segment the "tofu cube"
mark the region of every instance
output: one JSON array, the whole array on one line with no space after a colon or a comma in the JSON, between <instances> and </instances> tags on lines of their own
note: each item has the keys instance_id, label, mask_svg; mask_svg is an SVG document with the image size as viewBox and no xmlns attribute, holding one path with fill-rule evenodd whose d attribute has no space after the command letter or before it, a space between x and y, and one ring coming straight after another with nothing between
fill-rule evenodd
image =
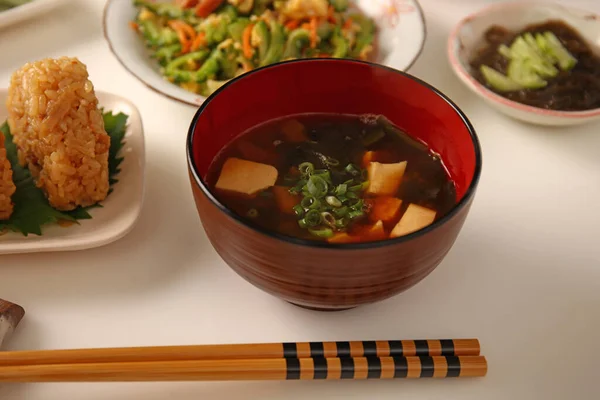
<instances>
[{"instance_id":1,"label":"tofu cube","mask_svg":"<svg viewBox=\"0 0 600 400\"><path fill-rule=\"evenodd\" d=\"M417 231L426 227L433 223L436 217L436 211L423 207L411 203L399 222L392 231L390 237L393 238L404 236Z\"/></svg>"},{"instance_id":2,"label":"tofu cube","mask_svg":"<svg viewBox=\"0 0 600 400\"><path fill-rule=\"evenodd\" d=\"M328 242L334 244L343 244L360 243L361 239L357 236L350 236L348 233L344 232L339 232L341 233L337 233L332 237L328 239Z\"/></svg>"},{"instance_id":3,"label":"tofu cube","mask_svg":"<svg viewBox=\"0 0 600 400\"><path fill-rule=\"evenodd\" d=\"M386 239L387 237L384 226L383 221L377 221L374 225L370 226L365 232L364 236L367 241L377 241Z\"/></svg>"},{"instance_id":4,"label":"tofu cube","mask_svg":"<svg viewBox=\"0 0 600 400\"><path fill-rule=\"evenodd\" d=\"M391 164L384 164L376 162L371 162L368 167L369 186L367 190L368 194L379 196L392 196L396 195L400 187L407 165L407 161Z\"/></svg>"},{"instance_id":5,"label":"tofu cube","mask_svg":"<svg viewBox=\"0 0 600 400\"><path fill-rule=\"evenodd\" d=\"M263 190L267 189L275 185L278 177L278 172L276 168L270 165L252 162L236 158L229 158L225 162L218 180L215 186L216 189L248 196L252 196Z\"/></svg>"}]
</instances>

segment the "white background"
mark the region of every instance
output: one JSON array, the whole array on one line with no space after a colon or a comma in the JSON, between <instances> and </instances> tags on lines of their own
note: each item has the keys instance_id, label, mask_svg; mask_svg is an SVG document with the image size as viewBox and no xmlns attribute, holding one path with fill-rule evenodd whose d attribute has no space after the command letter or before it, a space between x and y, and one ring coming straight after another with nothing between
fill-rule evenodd
<instances>
[{"instance_id":1,"label":"white background","mask_svg":"<svg viewBox=\"0 0 600 400\"><path fill-rule=\"evenodd\" d=\"M425 51L411 72L443 90L467 113L479 133L484 153L484 170L475 204L456 245L439 268L418 286L386 302L342 313L324 314L298 309L259 291L234 274L219 258L206 239L195 210L187 177L184 140L195 109L160 97L128 74L110 53L101 33L102 0L74 1L43 16L0 32L0 86L7 86L11 71L26 62L50 56L77 56L87 65L96 88L129 97L141 110L147 136L147 198L140 221L132 233L114 245L84 252L40 255L0 256L0 297L24 305L28 314L9 343L9 349L36 349L214 343L479 337L489 362L489 376L475 380L369 382L286 382L224 383L0 385L0 399L54 400L263 399L539 399L596 399L600 397L598 362L600 351L600 124L564 129L534 127L510 120L489 108L468 91L451 72L445 54L447 36L453 25L462 17L493 1L422 0L429 30ZM598 0L566 1L600 13Z\"/></svg>"}]
</instances>

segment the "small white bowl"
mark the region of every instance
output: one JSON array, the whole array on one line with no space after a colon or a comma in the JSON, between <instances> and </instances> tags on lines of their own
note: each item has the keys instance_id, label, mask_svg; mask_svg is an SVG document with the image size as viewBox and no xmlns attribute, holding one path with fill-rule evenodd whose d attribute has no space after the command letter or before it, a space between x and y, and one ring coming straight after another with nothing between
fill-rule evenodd
<instances>
[{"instance_id":1,"label":"small white bowl","mask_svg":"<svg viewBox=\"0 0 600 400\"><path fill-rule=\"evenodd\" d=\"M26 237L19 233L8 232L0 236L0 255L9 254L49 252L82 250L106 245L123 237L134 227L140 215L144 194L145 149L143 127L140 113L133 103L126 99L117 95L96 91L100 106L114 113L123 112L129 116L126 129L125 144L121 150L121 154L124 158L113 192L101 203L103 207L90 210L92 219L79 221L79 225L64 227L54 224L42 226L42 236L30 235ZM0 125L7 119L6 101L8 96L8 89L0 89Z\"/></svg>"},{"instance_id":2,"label":"small white bowl","mask_svg":"<svg viewBox=\"0 0 600 400\"><path fill-rule=\"evenodd\" d=\"M159 72L159 67L155 60L150 58L142 40L130 27L129 22L135 19L136 13L132 0L107 0L104 12L103 21L104 35L109 45L110 49L119 61L128 71L151 89L172 99L195 106L200 106L204 102L205 97L187 91L164 79ZM423 12L417 0L357 0L353 2L364 12L376 21L378 28L378 43L380 56L379 63L404 71L410 68L423 50L426 36L426 27Z\"/></svg>"},{"instance_id":3,"label":"small white bowl","mask_svg":"<svg viewBox=\"0 0 600 400\"><path fill-rule=\"evenodd\" d=\"M591 46L600 46L600 16L570 7L554 4L531 2L516 2L499 4L488 7L477 13L467 17L458 24L451 34L448 41L448 56L453 70L463 83L493 107L507 115L519 120L540 125L553 126L577 125L600 119L600 109L574 112L548 110L526 105L512 101L493 92L480 83L471 75L469 63L474 53L483 43L484 32L493 25L498 25L513 31L518 31L531 24L542 23L552 19L561 20L574 27Z\"/></svg>"}]
</instances>

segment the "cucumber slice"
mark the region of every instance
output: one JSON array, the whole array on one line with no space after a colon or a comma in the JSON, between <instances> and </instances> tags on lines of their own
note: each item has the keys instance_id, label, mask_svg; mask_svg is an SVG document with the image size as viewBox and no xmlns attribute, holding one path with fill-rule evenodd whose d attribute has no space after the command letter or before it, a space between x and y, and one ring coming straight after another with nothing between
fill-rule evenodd
<instances>
[{"instance_id":1,"label":"cucumber slice","mask_svg":"<svg viewBox=\"0 0 600 400\"><path fill-rule=\"evenodd\" d=\"M532 34L528 32L523 35L523 38L525 41L532 49L537 50L538 48L537 42Z\"/></svg>"},{"instance_id":2,"label":"cucumber slice","mask_svg":"<svg viewBox=\"0 0 600 400\"><path fill-rule=\"evenodd\" d=\"M485 65L480 66L480 70L485 79L488 84L496 90L501 92L505 92L516 91L523 89L523 87L506 76L494 69Z\"/></svg>"},{"instance_id":3,"label":"cucumber slice","mask_svg":"<svg viewBox=\"0 0 600 400\"><path fill-rule=\"evenodd\" d=\"M532 68L531 60L515 59L508 66L507 74L510 79L523 87L529 89L537 89L545 87L548 83L536 73L534 68Z\"/></svg>"},{"instance_id":4,"label":"cucumber slice","mask_svg":"<svg viewBox=\"0 0 600 400\"><path fill-rule=\"evenodd\" d=\"M536 43L538 47L544 55L553 65L557 63L558 61L554 56L550 50L550 48L548 42L544 36L543 34L539 33L535 36Z\"/></svg>"},{"instance_id":5,"label":"cucumber slice","mask_svg":"<svg viewBox=\"0 0 600 400\"><path fill-rule=\"evenodd\" d=\"M548 52L550 53L557 59L559 66L563 71L567 71L575 67L577 63L577 59L565 48L557 37L551 32L545 32L543 37L547 40Z\"/></svg>"},{"instance_id":6,"label":"cucumber slice","mask_svg":"<svg viewBox=\"0 0 600 400\"><path fill-rule=\"evenodd\" d=\"M503 56L508 59L511 59L513 56L511 51L509 47L503 44L498 47L498 52Z\"/></svg>"},{"instance_id":7,"label":"cucumber slice","mask_svg":"<svg viewBox=\"0 0 600 400\"><path fill-rule=\"evenodd\" d=\"M521 61L528 60L528 65L536 72L546 78L556 77L560 71L553 65L552 60L546 57L538 46L532 34L526 34L516 39L511 47L511 52L514 56L513 59L520 59Z\"/></svg>"}]
</instances>

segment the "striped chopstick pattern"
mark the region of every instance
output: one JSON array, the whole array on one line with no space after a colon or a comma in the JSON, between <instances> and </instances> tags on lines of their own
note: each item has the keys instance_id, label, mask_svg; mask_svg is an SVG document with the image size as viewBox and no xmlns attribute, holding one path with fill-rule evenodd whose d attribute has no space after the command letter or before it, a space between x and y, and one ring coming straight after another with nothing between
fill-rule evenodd
<instances>
[{"instance_id":1,"label":"striped chopstick pattern","mask_svg":"<svg viewBox=\"0 0 600 400\"><path fill-rule=\"evenodd\" d=\"M487 362L483 356L433 356L435 357L366 357L344 358L287 358L242 360L167 361L130 363L70 364L52 364L0 367L0 383L67 382L131 382L152 381L156 382L177 381L239 381L276 380L281 381L304 380L376 380L408 378L416 379L425 378L467 378L482 377L487 374Z\"/></svg>"},{"instance_id":2,"label":"striped chopstick pattern","mask_svg":"<svg viewBox=\"0 0 600 400\"><path fill-rule=\"evenodd\" d=\"M455 339L453 340L409 340L333 342L232 344L212 345L143 347L92 349L48 350L4 352L0 358L0 366L95 363L173 361L256 359L310 358L387 357L444 356L480 356L480 345L478 339Z\"/></svg>"},{"instance_id":3,"label":"striped chopstick pattern","mask_svg":"<svg viewBox=\"0 0 600 400\"><path fill-rule=\"evenodd\" d=\"M475 339L449 339L445 340L409 340L375 341L331 342L287 343L283 343L283 358L317 358L321 357L328 358L367 357L403 357L426 356L476 356L480 354L479 342Z\"/></svg>"},{"instance_id":4,"label":"striped chopstick pattern","mask_svg":"<svg viewBox=\"0 0 600 400\"><path fill-rule=\"evenodd\" d=\"M487 370L487 365L484 358L479 356L467 356L463 357L451 356L422 356L420 357L365 357L343 358L287 358L287 380L330 380L349 379L353 380L370 379L428 378L451 378L484 376Z\"/></svg>"}]
</instances>

